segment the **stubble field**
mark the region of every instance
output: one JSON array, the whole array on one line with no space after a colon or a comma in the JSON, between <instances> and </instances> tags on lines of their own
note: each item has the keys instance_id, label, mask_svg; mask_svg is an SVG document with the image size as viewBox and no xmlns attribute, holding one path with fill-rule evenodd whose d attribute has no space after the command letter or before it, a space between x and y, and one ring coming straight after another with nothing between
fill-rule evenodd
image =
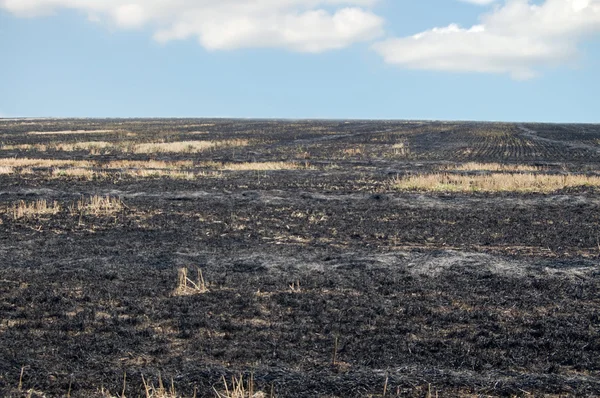
<instances>
[{"instance_id":1,"label":"stubble field","mask_svg":"<svg viewBox=\"0 0 600 398\"><path fill-rule=\"evenodd\" d=\"M600 126L448 122L195 120L0 120L0 395L16 397L194 397L234 396L232 376L257 397L357 397L600 396Z\"/></svg>"}]
</instances>

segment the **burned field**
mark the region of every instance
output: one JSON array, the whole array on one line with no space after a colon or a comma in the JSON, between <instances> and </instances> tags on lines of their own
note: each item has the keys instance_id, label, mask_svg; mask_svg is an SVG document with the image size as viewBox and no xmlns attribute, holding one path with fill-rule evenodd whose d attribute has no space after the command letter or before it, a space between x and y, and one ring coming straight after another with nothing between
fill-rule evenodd
<instances>
[{"instance_id":1,"label":"burned field","mask_svg":"<svg viewBox=\"0 0 600 398\"><path fill-rule=\"evenodd\" d=\"M351 397L600 396L600 126L430 122L175 120L0 120L0 396L139 397L201 397L232 396L232 377L242 378L246 395L288 397Z\"/></svg>"}]
</instances>

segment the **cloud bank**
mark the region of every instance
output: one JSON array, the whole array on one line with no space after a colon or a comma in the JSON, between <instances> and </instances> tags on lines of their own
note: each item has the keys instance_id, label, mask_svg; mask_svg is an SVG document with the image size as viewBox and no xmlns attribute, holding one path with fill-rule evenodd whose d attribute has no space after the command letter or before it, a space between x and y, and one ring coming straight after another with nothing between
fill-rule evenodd
<instances>
[{"instance_id":1,"label":"cloud bank","mask_svg":"<svg viewBox=\"0 0 600 398\"><path fill-rule=\"evenodd\" d=\"M357 42L371 40L383 34L383 19L371 12L370 7L378 0L146 0L142 1L122 0L0 0L0 6L18 16L31 17L49 14L61 9L73 9L85 12L92 21L105 21L123 29L136 29L147 27L154 29L154 38L160 42L196 38L203 47L212 50L227 50L252 47L269 47L286 48L294 51L315 53L345 47Z\"/></svg>"},{"instance_id":2,"label":"cloud bank","mask_svg":"<svg viewBox=\"0 0 600 398\"><path fill-rule=\"evenodd\" d=\"M443 71L498 73L507 73L516 79L526 79L536 76L540 67L571 62L578 55L577 46L582 40L600 31L600 0L547 0L538 5L526 0L508 0L501 6L482 16L480 23L469 28L463 28L455 24L431 29L408 37L392 38L376 43L373 47L384 59L388 63L406 68ZM485 3L485 1L472 0L471 3Z\"/></svg>"},{"instance_id":3,"label":"cloud bank","mask_svg":"<svg viewBox=\"0 0 600 398\"><path fill-rule=\"evenodd\" d=\"M439 71L508 74L516 79L527 79L536 76L542 67L567 64L578 58L578 45L587 38L600 32L600 0L457 0L485 8L486 12L480 16L478 23L470 27L462 27L456 24L433 28L410 36L382 39L385 18L375 14L374 7L380 0L0 0L0 7L18 16L29 17L51 14L62 9L75 9L87 14L89 19L124 29L151 29L155 40L162 43L193 38L208 50L231 50L243 48L283 48L299 52L316 53L347 47L358 42L374 42L373 49L388 63L402 68Z\"/></svg>"}]
</instances>

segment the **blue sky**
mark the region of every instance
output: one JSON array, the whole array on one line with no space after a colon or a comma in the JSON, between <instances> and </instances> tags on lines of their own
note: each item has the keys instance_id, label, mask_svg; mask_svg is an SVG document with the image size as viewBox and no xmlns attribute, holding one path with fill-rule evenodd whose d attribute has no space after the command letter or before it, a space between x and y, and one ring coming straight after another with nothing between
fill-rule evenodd
<instances>
[{"instance_id":1,"label":"blue sky","mask_svg":"<svg viewBox=\"0 0 600 398\"><path fill-rule=\"evenodd\" d=\"M49 0L0 0L0 117L216 117L416 119L532 121L563 122L600 122L600 0L469 0L423 0L411 2L393 0Z\"/></svg>"}]
</instances>

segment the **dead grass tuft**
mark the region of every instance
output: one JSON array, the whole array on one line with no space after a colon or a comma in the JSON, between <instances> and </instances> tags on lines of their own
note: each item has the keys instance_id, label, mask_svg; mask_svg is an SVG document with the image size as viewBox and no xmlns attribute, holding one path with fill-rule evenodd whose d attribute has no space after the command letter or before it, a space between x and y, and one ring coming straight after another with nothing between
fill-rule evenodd
<instances>
[{"instance_id":1,"label":"dead grass tuft","mask_svg":"<svg viewBox=\"0 0 600 398\"><path fill-rule=\"evenodd\" d=\"M351 148L347 148L342 150L342 154L352 156L362 155L363 153L363 148L359 147L353 147Z\"/></svg>"},{"instance_id":2,"label":"dead grass tuft","mask_svg":"<svg viewBox=\"0 0 600 398\"><path fill-rule=\"evenodd\" d=\"M148 169L144 168L136 169L126 169L122 170L117 173L110 173L107 171L98 171L93 169L83 168L53 168L51 176L55 178L70 177L74 177L82 179L91 180L98 178L106 178L112 175L128 176L135 178L158 178L165 177L175 179L193 180L197 176L192 172L188 172L175 169Z\"/></svg>"},{"instance_id":3,"label":"dead grass tuft","mask_svg":"<svg viewBox=\"0 0 600 398\"><path fill-rule=\"evenodd\" d=\"M115 133L115 130L66 130L62 131L33 131L26 133L29 135L65 135L86 134L96 134L111 133Z\"/></svg>"},{"instance_id":4,"label":"dead grass tuft","mask_svg":"<svg viewBox=\"0 0 600 398\"><path fill-rule=\"evenodd\" d=\"M13 167L9 166L0 166L0 175L12 174L14 171Z\"/></svg>"},{"instance_id":5,"label":"dead grass tuft","mask_svg":"<svg viewBox=\"0 0 600 398\"><path fill-rule=\"evenodd\" d=\"M0 148L4 150L36 151L40 152L55 151L73 152L78 151L87 151L93 155L117 152L126 153L144 154L159 153L196 153L205 151L211 149L246 146L249 145L249 141L242 139L237 139L233 140L213 141L190 141L147 143L135 143L130 141L114 142L99 141L79 142L72 143L52 142L40 144L26 144L4 145Z\"/></svg>"},{"instance_id":6,"label":"dead grass tuft","mask_svg":"<svg viewBox=\"0 0 600 398\"><path fill-rule=\"evenodd\" d=\"M289 286L290 292L293 293L301 293L302 291L302 289L300 285L300 281L295 281L297 282L292 282Z\"/></svg>"},{"instance_id":7,"label":"dead grass tuft","mask_svg":"<svg viewBox=\"0 0 600 398\"><path fill-rule=\"evenodd\" d=\"M89 161L73 160L44 159L21 158L2 158L0 161L0 166L15 167L66 167L70 166L75 167L91 167L95 164Z\"/></svg>"},{"instance_id":8,"label":"dead grass tuft","mask_svg":"<svg viewBox=\"0 0 600 398\"><path fill-rule=\"evenodd\" d=\"M57 151L73 152L74 151L89 151L95 153L100 153L100 151L108 149L114 149L116 144L114 143L103 141L92 141L88 142L64 143L54 144L51 148Z\"/></svg>"},{"instance_id":9,"label":"dead grass tuft","mask_svg":"<svg viewBox=\"0 0 600 398\"><path fill-rule=\"evenodd\" d=\"M68 168L64 169L60 168L54 168L52 171L52 177L58 178L63 177L74 177L89 180L99 177L105 176L105 173L100 173L95 171L91 169L83 168Z\"/></svg>"},{"instance_id":10,"label":"dead grass tuft","mask_svg":"<svg viewBox=\"0 0 600 398\"><path fill-rule=\"evenodd\" d=\"M303 159L308 160L306 159L311 159L311 154L307 151L301 151L297 153L296 153L294 157L297 159Z\"/></svg>"},{"instance_id":11,"label":"dead grass tuft","mask_svg":"<svg viewBox=\"0 0 600 398\"><path fill-rule=\"evenodd\" d=\"M223 376L223 386L224 390L218 391L213 387L215 393L217 398L268 398L266 393L259 391L255 391L254 378L252 374L251 374L249 379L245 382L243 376L236 377L232 377L231 384L229 384ZM273 388L268 397L270 398L274 398Z\"/></svg>"},{"instance_id":12,"label":"dead grass tuft","mask_svg":"<svg viewBox=\"0 0 600 398\"><path fill-rule=\"evenodd\" d=\"M196 281L194 281L188 277L188 271L187 267L183 267L178 269L178 283L174 293L174 295L179 296L199 294L205 293L209 291L205 282L201 269L197 267L197 276Z\"/></svg>"},{"instance_id":13,"label":"dead grass tuft","mask_svg":"<svg viewBox=\"0 0 600 398\"><path fill-rule=\"evenodd\" d=\"M31 218L46 215L53 215L59 213L61 208L58 202L54 201L50 206L45 199L41 199L33 202L29 202L21 201L13 205L11 211L12 215L15 220L23 218Z\"/></svg>"},{"instance_id":14,"label":"dead grass tuft","mask_svg":"<svg viewBox=\"0 0 600 398\"><path fill-rule=\"evenodd\" d=\"M215 398L275 398L274 389L272 384L269 395L259 390L255 392L256 388L253 373L246 381L243 376L236 377L232 377L229 384L224 376L222 378L223 386L220 392L213 386ZM146 398L183 398L184 396L176 391L173 378L167 386L164 382L159 372L156 386L151 379L147 379L142 375L141 377L144 394L135 396L142 396ZM32 389L26 390L23 387L23 378L24 368L22 368L17 388L10 391L16 396L41 397L47 396L43 392ZM122 392L116 395L102 386L96 394L103 398L126 398L125 392L127 385L127 374L125 373L123 377ZM71 384L70 384L65 396L70 398L71 394ZM195 387L192 398L196 398L198 394Z\"/></svg>"},{"instance_id":15,"label":"dead grass tuft","mask_svg":"<svg viewBox=\"0 0 600 398\"><path fill-rule=\"evenodd\" d=\"M247 162L243 163L228 163L215 166L220 170L225 171L258 171L281 170L294 170L302 168L300 164L292 162ZM304 168L308 167L304 164Z\"/></svg>"},{"instance_id":16,"label":"dead grass tuft","mask_svg":"<svg viewBox=\"0 0 600 398\"><path fill-rule=\"evenodd\" d=\"M22 168L19 173L22 175L28 175L35 174L33 168L29 167L24 167L26 168Z\"/></svg>"},{"instance_id":17,"label":"dead grass tuft","mask_svg":"<svg viewBox=\"0 0 600 398\"><path fill-rule=\"evenodd\" d=\"M466 192L534 192L547 193L570 187L587 186L600 187L600 177L570 174L566 175L533 174L517 173L494 173L486 175L463 175L444 173L429 174L403 177L398 177L391 181L391 187L400 190L431 191Z\"/></svg>"},{"instance_id":18,"label":"dead grass tuft","mask_svg":"<svg viewBox=\"0 0 600 398\"><path fill-rule=\"evenodd\" d=\"M39 144L28 144L6 145L1 146L3 150L37 151L39 152L56 151L72 152L77 151L88 151L92 154L97 154L111 150L117 149L117 144L103 141L89 141L91 142L59 143L54 142Z\"/></svg>"},{"instance_id":19,"label":"dead grass tuft","mask_svg":"<svg viewBox=\"0 0 600 398\"><path fill-rule=\"evenodd\" d=\"M468 171L517 171L521 172L536 171L544 170L542 167L526 165L514 164L486 163L468 162L458 165L450 165L442 167L445 170Z\"/></svg>"},{"instance_id":20,"label":"dead grass tuft","mask_svg":"<svg viewBox=\"0 0 600 398\"><path fill-rule=\"evenodd\" d=\"M180 396L176 392L172 379L171 384L167 390L164 385L162 379L159 374L158 382L158 386L156 388L151 381L147 382L143 376L142 377L145 393L146 398L179 398Z\"/></svg>"},{"instance_id":21,"label":"dead grass tuft","mask_svg":"<svg viewBox=\"0 0 600 398\"><path fill-rule=\"evenodd\" d=\"M175 388L173 379L168 387L164 385L162 378L159 373L158 380L158 384L156 387L152 380L146 380L142 374L142 385L144 389L144 398L182 398L183 396L177 393ZM115 395L103 388L99 391L101 398L125 398L126 375L124 375L123 386L123 391L120 395ZM196 392L192 398L196 398Z\"/></svg>"},{"instance_id":22,"label":"dead grass tuft","mask_svg":"<svg viewBox=\"0 0 600 398\"><path fill-rule=\"evenodd\" d=\"M47 145L43 144L16 144L12 145L2 145L1 149L4 150L25 150L29 151L30 150L42 150L38 148L43 148L43 151L46 151L48 149Z\"/></svg>"},{"instance_id":23,"label":"dead grass tuft","mask_svg":"<svg viewBox=\"0 0 600 398\"><path fill-rule=\"evenodd\" d=\"M165 177L175 179L179 179L192 180L196 178L195 174L193 172L189 172L174 170L166 170L140 169L131 169L122 171L121 173L128 176L138 178L154 178Z\"/></svg>"},{"instance_id":24,"label":"dead grass tuft","mask_svg":"<svg viewBox=\"0 0 600 398\"><path fill-rule=\"evenodd\" d=\"M176 161L170 162L154 160L141 161L131 160L119 160L117 161L112 161L103 165L103 168L114 169L125 169L129 168L148 169L178 169L189 168L193 167L193 161Z\"/></svg>"},{"instance_id":25,"label":"dead grass tuft","mask_svg":"<svg viewBox=\"0 0 600 398\"><path fill-rule=\"evenodd\" d=\"M410 155L411 151L407 144L403 142L402 142L395 144L391 147L394 151L394 155L403 156L405 156Z\"/></svg>"},{"instance_id":26,"label":"dead grass tuft","mask_svg":"<svg viewBox=\"0 0 600 398\"><path fill-rule=\"evenodd\" d=\"M50 178L63 178L68 177L89 180L97 178L106 178L113 174L129 176L137 178L145 178L162 177L191 180L198 176L194 173L183 169L191 169L194 165L193 161L180 161L170 162L150 160L144 161L123 160L110 162L103 165L88 161L21 158L23 159L10 158L0 159L0 174L8 174L17 172L22 175L35 174L34 168L51 168ZM121 169L117 174L111 171L116 169Z\"/></svg>"},{"instance_id":27,"label":"dead grass tuft","mask_svg":"<svg viewBox=\"0 0 600 398\"><path fill-rule=\"evenodd\" d=\"M95 195L88 198L79 199L75 205L70 206L69 210L72 215L82 215L107 216L112 216L122 211L125 207L122 201L118 198L107 196L101 196Z\"/></svg>"}]
</instances>

